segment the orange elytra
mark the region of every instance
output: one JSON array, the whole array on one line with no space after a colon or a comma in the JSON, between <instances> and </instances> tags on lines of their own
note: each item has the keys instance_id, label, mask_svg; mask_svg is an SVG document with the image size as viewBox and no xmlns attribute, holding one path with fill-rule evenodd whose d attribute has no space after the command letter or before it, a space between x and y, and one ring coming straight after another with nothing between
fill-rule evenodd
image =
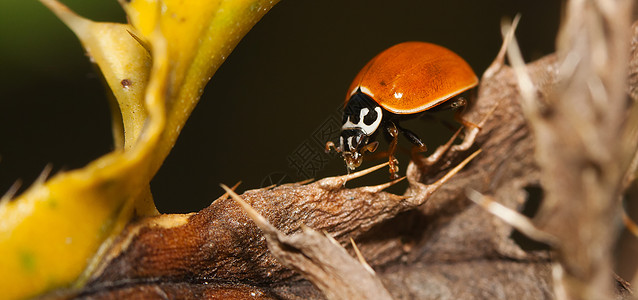
<instances>
[{"instance_id":1,"label":"orange elytra","mask_svg":"<svg viewBox=\"0 0 638 300\"><path fill-rule=\"evenodd\" d=\"M352 170L361 164L363 152L374 152L378 144L375 139L378 132L383 131L390 140L389 154L391 175L395 177L398 169L394 155L399 131L421 150L425 151L425 145L414 133L399 126L399 121L415 117L436 106L443 106L453 108L465 105L467 101L460 94L477 86L478 78L466 61L450 50L434 44L422 42L406 42L391 47L380 53L367 63L354 79L347 93L338 148L331 141L326 144L327 151L332 147L342 154L348 168Z\"/></svg>"}]
</instances>

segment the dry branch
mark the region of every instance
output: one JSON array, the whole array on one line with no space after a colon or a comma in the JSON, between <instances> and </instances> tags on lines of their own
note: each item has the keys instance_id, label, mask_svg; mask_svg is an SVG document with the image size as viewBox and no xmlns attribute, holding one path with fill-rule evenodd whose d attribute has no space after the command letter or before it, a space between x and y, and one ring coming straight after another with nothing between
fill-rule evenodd
<instances>
[{"instance_id":1,"label":"dry branch","mask_svg":"<svg viewBox=\"0 0 638 300\"><path fill-rule=\"evenodd\" d=\"M540 227L557 238L561 243L556 247L555 286L556 296L560 299L599 299L611 297L614 287L608 275L612 273L612 251L618 231L617 227L612 225L619 216L619 200L623 191L624 179L636 151L636 130L628 118L637 118L626 114L630 105L626 95L630 21L633 1L568 1L566 16L558 36L557 45L558 62L556 83L549 96L542 103L535 99L527 99L525 111L531 121L530 126L536 138L536 158L541 171L541 183L545 192L545 198L538 217Z\"/></svg>"},{"instance_id":2,"label":"dry branch","mask_svg":"<svg viewBox=\"0 0 638 300\"><path fill-rule=\"evenodd\" d=\"M393 298L400 299L544 299L556 297L552 280L552 259L548 250L525 249L515 240L510 226L469 201L464 193L469 187L512 209L520 211L528 198L528 189L541 187L546 191L539 227L562 239L558 259L567 277L594 284L595 293L611 293L614 278L608 263L613 233L611 218L619 210L614 206L621 191L626 150L617 144L627 117L617 102L623 100L624 86L616 82L605 85L611 94L603 107L588 92L574 89L578 96L557 96L556 86L569 84L558 73L565 60L552 55L527 65L527 71L534 84L536 101L550 105L539 118L543 123L533 124L531 133L522 110L517 80L513 70L499 62L489 75L482 79L478 99L467 113L468 120L478 123L485 120L474 147L483 151L441 186L432 185L468 157L468 153L447 156L441 164L424 170L411 163L406 173L411 186L403 197L380 191L387 186L343 188L344 176L324 179L308 184L288 184L271 188L246 191L240 196L272 225L281 243L302 247L282 236L303 232L304 226L327 233L348 249L350 237L354 240ZM314 286L279 261L269 250L265 235L234 201L224 195L200 212L186 215L166 215L141 220L128 226L88 285L78 295L102 299L114 299L124 297L204 297L318 299L324 297ZM557 134L573 134L573 122L593 122L559 115L563 112L588 112L583 107L600 109L614 104L603 116L598 110L585 114L597 122L610 121L599 126L575 128L594 130L597 144L583 143L590 138L582 132L570 139ZM607 56L620 61L603 65L612 69L624 64L622 82L627 81L624 72L629 64L629 91L636 91L637 56L632 56L630 63L616 48ZM577 247L600 247L595 243L606 243L596 257L585 257ZM618 297L629 295L627 287L618 285L616 289ZM575 298L569 282L563 278L566 293ZM586 176L571 176L574 167ZM575 194L555 194L566 188ZM617 76L618 69L605 71ZM599 211L589 211L601 203Z\"/></svg>"},{"instance_id":3,"label":"dry branch","mask_svg":"<svg viewBox=\"0 0 638 300\"><path fill-rule=\"evenodd\" d=\"M368 264L363 264L353 259L338 242L328 235L323 235L310 228L303 226L301 233L288 236L281 233L236 194L231 190L223 186L233 199L240 204L255 223L264 233L267 239L270 252L282 263L298 272L313 283L329 299L391 299L390 295L374 272L370 270Z\"/></svg>"}]
</instances>

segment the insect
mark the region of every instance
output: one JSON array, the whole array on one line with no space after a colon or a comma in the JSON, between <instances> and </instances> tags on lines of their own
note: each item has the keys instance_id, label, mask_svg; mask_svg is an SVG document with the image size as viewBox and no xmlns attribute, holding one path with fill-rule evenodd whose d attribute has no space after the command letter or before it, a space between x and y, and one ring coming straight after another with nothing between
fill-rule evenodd
<instances>
[{"instance_id":1,"label":"insect","mask_svg":"<svg viewBox=\"0 0 638 300\"><path fill-rule=\"evenodd\" d=\"M391 178L397 178L398 162L394 156L399 133L406 137L415 146L413 153L426 151L426 146L416 134L409 130L400 126L399 122L420 116L425 112L434 108L451 108L464 107L468 101L459 95L477 86L479 80L468 63L452 51L434 44L422 42L405 42L391 47L380 53L367 63L354 79L347 93L338 148L331 140L325 144L327 153L332 148L342 155L348 169L353 170L360 166L365 152L373 152L378 148L377 136L381 131L389 140L388 154Z\"/></svg>"}]
</instances>

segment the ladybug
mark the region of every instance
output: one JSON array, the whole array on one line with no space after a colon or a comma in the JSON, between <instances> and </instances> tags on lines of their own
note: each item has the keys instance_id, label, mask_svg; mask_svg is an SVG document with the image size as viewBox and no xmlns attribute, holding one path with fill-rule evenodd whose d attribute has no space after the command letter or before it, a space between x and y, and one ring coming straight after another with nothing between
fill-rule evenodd
<instances>
[{"instance_id":1,"label":"ladybug","mask_svg":"<svg viewBox=\"0 0 638 300\"><path fill-rule=\"evenodd\" d=\"M364 152L374 152L377 148L376 136L381 132L390 140L388 152L391 178L397 178L398 162L394 157L399 131L412 143L416 146L412 153L426 151L426 146L415 133L400 126L400 121L417 117L432 109L465 107L467 102L461 94L477 86L478 78L466 61L450 50L434 44L423 42L404 42L391 47L380 53L367 63L354 79L347 92L338 147L332 142L326 142L326 152L333 148L342 155L348 169L353 170L361 165Z\"/></svg>"}]
</instances>

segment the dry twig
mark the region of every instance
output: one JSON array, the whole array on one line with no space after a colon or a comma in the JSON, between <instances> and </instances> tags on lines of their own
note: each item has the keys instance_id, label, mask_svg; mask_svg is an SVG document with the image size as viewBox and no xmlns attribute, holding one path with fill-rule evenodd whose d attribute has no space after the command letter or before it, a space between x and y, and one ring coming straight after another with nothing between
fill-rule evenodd
<instances>
[{"instance_id":1,"label":"dry twig","mask_svg":"<svg viewBox=\"0 0 638 300\"><path fill-rule=\"evenodd\" d=\"M79 295L105 299L138 296L190 297L285 298L321 299L323 295L291 269L294 251L309 248L294 238L295 234L318 236L318 241L327 239L316 232L326 232L342 245L353 239L392 297L418 299L476 299L551 298L562 295L569 298L609 296L613 290L609 257L614 234L613 219L618 212L617 200L635 150L635 128L628 125L624 93L627 64L631 74L638 73L636 55L628 65L626 49L630 38L622 33L624 12L609 5L626 5L628 1L572 1L565 29L561 43L559 55L547 57L524 67L534 86L534 101L521 99L515 72L504 64L502 54L482 80L477 101L467 110L466 119L483 124L474 149L483 151L469 162L467 153L444 156L442 164L423 171L411 163L406 174L410 187L404 196L382 192L390 184L346 189L342 183L365 173L323 179L312 183L290 184L244 192L240 197L263 217L261 229L230 199L223 196L198 213L186 215L166 215L141 220L129 226L114 245L102 266ZM512 227L467 200L465 190L470 188L514 211L520 211L528 196L526 189L540 185L547 194L534 226L560 239L558 263L553 271L560 284L552 286L552 261L547 251L524 249L512 236ZM534 117L526 119L520 103L536 105ZM269 245L291 255L289 261L268 250ZM323 259L313 253L295 257L316 262ZM322 284L306 270L297 268L317 286ZM348 261L371 276L355 259L348 255ZM573 19L579 14L595 21L577 22ZM624 288L618 287L621 297L629 292ZM314 233L305 232L304 226L315 229ZM601 23L608 34L600 35ZM591 42L602 37L604 44ZM636 82L631 81L630 91L634 91ZM453 168L467 163L462 170Z\"/></svg>"}]
</instances>

